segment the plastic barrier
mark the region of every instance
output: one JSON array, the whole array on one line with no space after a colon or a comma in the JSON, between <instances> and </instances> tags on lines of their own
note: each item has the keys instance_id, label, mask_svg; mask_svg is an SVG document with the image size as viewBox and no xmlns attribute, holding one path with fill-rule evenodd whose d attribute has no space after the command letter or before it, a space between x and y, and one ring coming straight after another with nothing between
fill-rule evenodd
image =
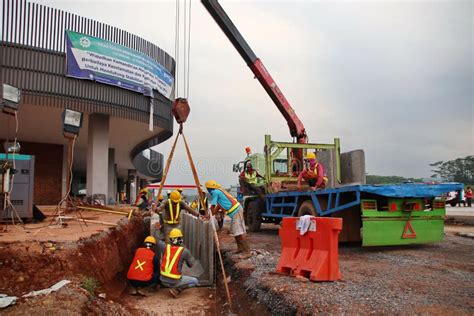
<instances>
[{"instance_id":1,"label":"plastic barrier","mask_svg":"<svg viewBox=\"0 0 474 316\"><path fill-rule=\"evenodd\" d=\"M342 218L315 217L311 217L311 224L309 229L304 235L300 235L300 231L297 228L299 218L293 217L283 219L279 234L281 241L281 256L277 266L276 272L293 276L302 276L308 278L312 281L333 281L341 279L341 274L339 269L338 254L338 236L342 228Z\"/></svg>"}]
</instances>

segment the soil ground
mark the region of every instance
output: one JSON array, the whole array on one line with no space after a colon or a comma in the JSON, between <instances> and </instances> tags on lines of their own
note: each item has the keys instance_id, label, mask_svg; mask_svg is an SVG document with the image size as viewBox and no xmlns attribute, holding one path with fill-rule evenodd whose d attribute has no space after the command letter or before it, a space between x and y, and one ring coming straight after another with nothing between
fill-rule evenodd
<instances>
[{"instance_id":1,"label":"soil ground","mask_svg":"<svg viewBox=\"0 0 474 316\"><path fill-rule=\"evenodd\" d=\"M339 245L339 261L343 279L335 282L308 282L304 279L299 279L274 273L279 258L280 246L277 227L273 225L264 225L263 231L249 235L249 241L256 254L250 259L241 262L229 252L234 247L232 238L221 233L230 269L246 292L257 299L269 309L272 314L311 314L321 312L339 314L406 314L410 313L472 315L474 311L474 239L455 236L455 232L468 230L472 231L473 227L447 226L445 240L437 244L388 247L363 248L358 245Z\"/></svg>"},{"instance_id":2,"label":"soil ground","mask_svg":"<svg viewBox=\"0 0 474 316\"><path fill-rule=\"evenodd\" d=\"M321 312L333 314L406 314L410 313L429 314L474 314L474 239L458 236L457 233L473 233L474 226L470 226L470 214L450 218L445 230L446 236L443 242L437 244L412 246L363 248L356 244L341 244L339 248L339 262L343 279L335 282L312 282L274 273L280 254L280 243L277 225L264 225L262 232L249 234L248 238L254 253L253 257L247 260L239 260L232 252L235 247L234 239L228 235L226 227L219 233L227 271L233 306L232 312L237 315L310 314ZM187 290L177 299L172 299L167 289L161 289L147 297L128 296L125 273L134 250L141 242L147 230L140 216L129 222L119 215L84 211L82 215L86 218L98 221L120 224L116 226L95 224L81 225L76 221L69 221L66 228L48 228L51 218L40 224L28 224L26 229L9 226L7 233L0 233L0 293L19 296L30 291L46 288L63 279L74 281L54 294L26 299L21 297L15 306L1 310L1 314L14 315L51 314L103 314L126 315L220 315L229 313L221 272L217 272L217 288L202 287ZM99 283L93 296L80 286L86 276L93 276ZM42 210L51 215L51 209Z\"/></svg>"}]
</instances>

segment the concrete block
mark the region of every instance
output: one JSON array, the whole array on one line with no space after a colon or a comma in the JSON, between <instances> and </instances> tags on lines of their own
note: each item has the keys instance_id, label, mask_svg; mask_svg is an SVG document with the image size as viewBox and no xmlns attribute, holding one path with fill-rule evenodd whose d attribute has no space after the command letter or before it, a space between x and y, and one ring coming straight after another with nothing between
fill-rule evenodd
<instances>
[{"instance_id":1,"label":"concrete block","mask_svg":"<svg viewBox=\"0 0 474 316\"><path fill-rule=\"evenodd\" d=\"M341 180L342 184L366 184L365 156L364 151L359 149L359 150L350 151L350 152L341 153Z\"/></svg>"},{"instance_id":2,"label":"concrete block","mask_svg":"<svg viewBox=\"0 0 474 316\"><path fill-rule=\"evenodd\" d=\"M317 157L319 162L322 163L325 168L326 176L327 174L328 180L327 187L332 188L336 186L337 182L337 173L336 154L336 150L332 149L328 149L330 150L321 150L317 152Z\"/></svg>"},{"instance_id":3,"label":"concrete block","mask_svg":"<svg viewBox=\"0 0 474 316\"><path fill-rule=\"evenodd\" d=\"M190 251L200 266L198 270L203 271L200 275L196 275L196 269L189 269L185 266L183 269L183 273L197 277L201 286L206 286L213 285L215 281L215 251L213 231L210 221L204 222L193 216L188 214L182 213L181 218L181 226L184 236L184 241L185 245Z\"/></svg>"}]
</instances>

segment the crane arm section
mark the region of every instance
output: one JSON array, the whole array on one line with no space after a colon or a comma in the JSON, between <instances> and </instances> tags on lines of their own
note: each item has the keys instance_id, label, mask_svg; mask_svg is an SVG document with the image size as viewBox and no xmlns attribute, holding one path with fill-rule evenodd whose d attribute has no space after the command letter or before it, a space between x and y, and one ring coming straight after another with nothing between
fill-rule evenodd
<instances>
[{"instance_id":1,"label":"crane arm section","mask_svg":"<svg viewBox=\"0 0 474 316\"><path fill-rule=\"evenodd\" d=\"M202 3L247 64L275 104L285 119L289 127L291 136L296 138L298 143L307 143L308 141L304 125L298 117L290 104L281 91L276 83L259 58L257 57L217 0L201 0Z\"/></svg>"}]
</instances>

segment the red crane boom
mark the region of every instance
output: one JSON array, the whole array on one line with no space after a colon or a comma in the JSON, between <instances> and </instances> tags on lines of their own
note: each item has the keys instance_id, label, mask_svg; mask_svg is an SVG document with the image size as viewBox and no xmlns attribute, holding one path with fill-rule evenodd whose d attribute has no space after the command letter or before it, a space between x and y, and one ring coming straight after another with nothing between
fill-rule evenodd
<instances>
[{"instance_id":1,"label":"red crane boom","mask_svg":"<svg viewBox=\"0 0 474 316\"><path fill-rule=\"evenodd\" d=\"M275 104L287 122L292 137L296 138L298 143L307 143L308 139L304 125L298 117L290 104L281 91L276 83L259 58L254 53L248 44L233 23L217 0L200 0L208 11L247 64Z\"/></svg>"}]
</instances>

